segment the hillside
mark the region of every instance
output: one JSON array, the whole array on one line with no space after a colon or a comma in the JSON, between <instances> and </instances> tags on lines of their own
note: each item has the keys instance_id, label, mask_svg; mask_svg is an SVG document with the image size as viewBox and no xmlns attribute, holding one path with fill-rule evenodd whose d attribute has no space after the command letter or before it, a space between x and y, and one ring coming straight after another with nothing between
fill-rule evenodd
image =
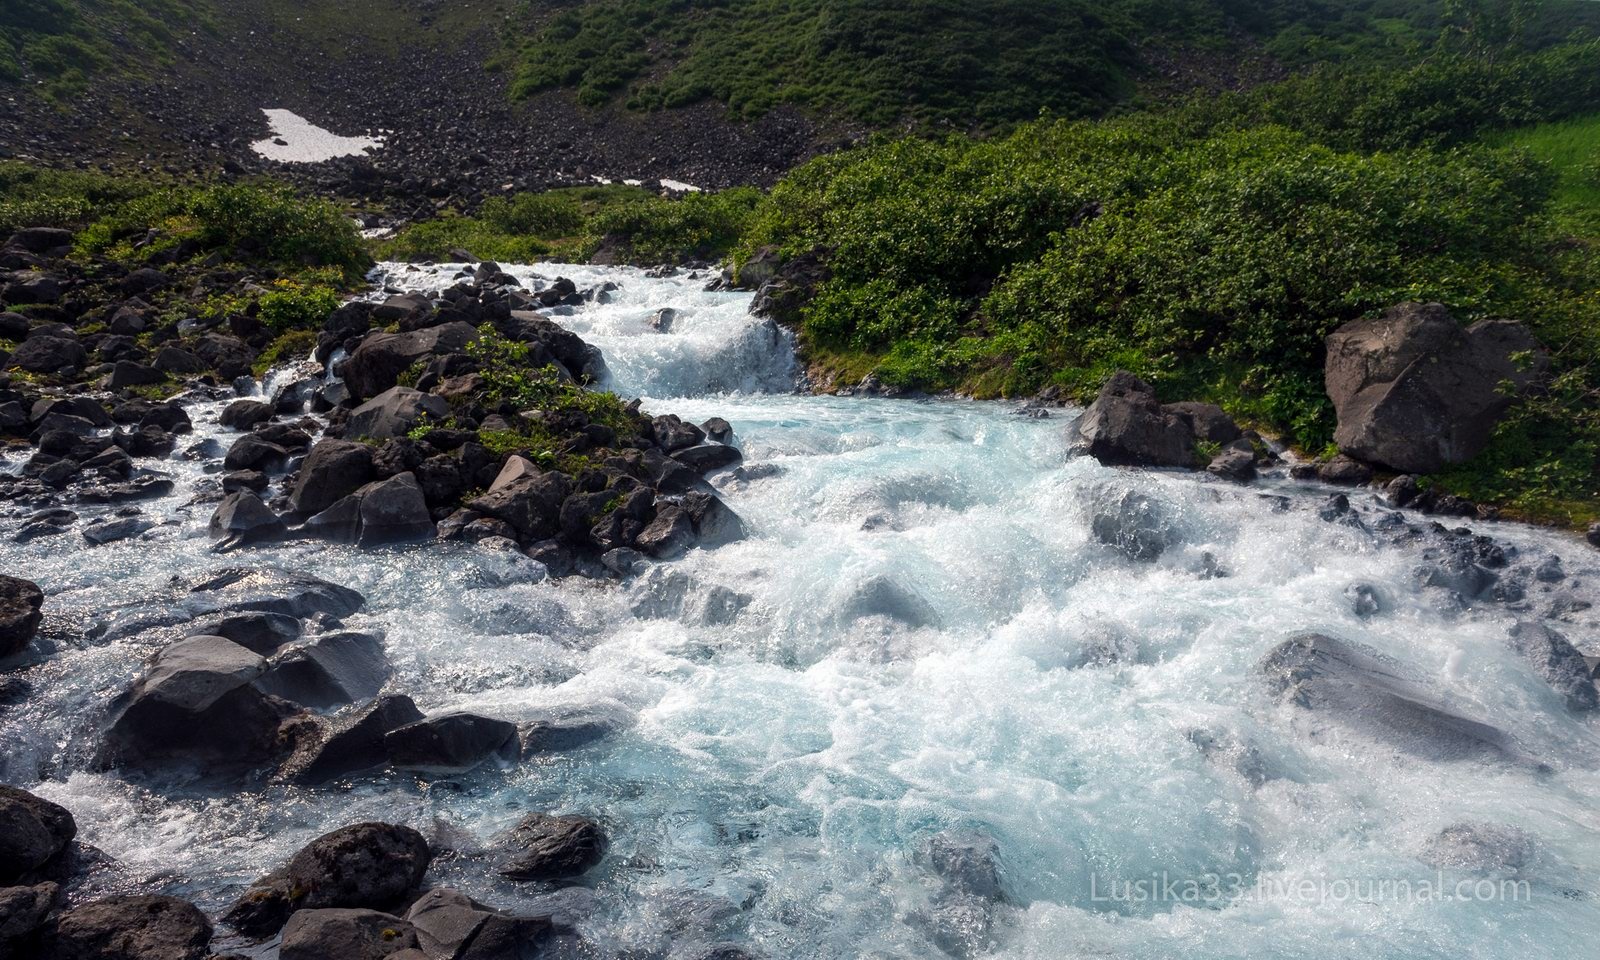
<instances>
[{"instance_id":1,"label":"hillside","mask_svg":"<svg viewBox=\"0 0 1600 960\"><path fill-rule=\"evenodd\" d=\"M606 0L577 4L532 0L521 7L510 28L518 53L511 93L521 98L551 89L570 89L588 107L618 104L643 112L714 101L737 117L754 118L784 104L874 127L903 123L991 129L1034 118L1042 111L1070 117L1093 116L1187 90L1234 88L1319 63L1397 63L1446 29L1459 28L1543 47L1577 28L1600 24L1597 5L1564 0L1539 5L1458 3L1447 0L1309 0L1295 4L1263 0L925 0L889 5L866 0L687 0Z\"/></svg>"}]
</instances>

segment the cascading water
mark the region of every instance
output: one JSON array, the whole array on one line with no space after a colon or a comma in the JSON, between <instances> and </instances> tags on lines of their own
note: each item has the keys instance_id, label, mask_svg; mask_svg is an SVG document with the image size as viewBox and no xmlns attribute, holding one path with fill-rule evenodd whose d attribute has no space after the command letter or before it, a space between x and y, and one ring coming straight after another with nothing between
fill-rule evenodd
<instances>
[{"instance_id":1,"label":"cascading water","mask_svg":"<svg viewBox=\"0 0 1600 960\"><path fill-rule=\"evenodd\" d=\"M178 490L145 510L163 522L138 539L89 548L72 534L0 546L0 565L38 581L52 600L45 640L60 650L26 673L35 693L0 716L0 775L70 808L84 838L120 862L117 884L186 895L213 912L320 832L365 818L410 823L464 852L435 864L433 878L510 909L531 895L474 861L472 850L529 811L581 812L605 823L612 846L575 904L584 930L608 955L691 956L711 942L736 942L769 957L1483 957L1584 955L1600 913L1585 879L1600 862L1596 735L1504 640L1513 620L1556 612L1579 647L1594 636L1584 606L1600 571L1587 547L1566 535L1508 525L1485 527L1524 564L1560 554L1565 568L1521 605L1464 603L1416 582L1421 546L1393 546L1369 496L1354 496L1357 514L1325 519L1318 509L1331 491L1269 480L1242 488L1190 475L1116 470L1066 455L1067 412L1040 419L1003 404L814 397L792 392L797 370L786 334L747 315L749 297L629 269L541 265L510 270L528 283L565 274L583 287L613 281L609 299L555 314L604 353L613 387L654 411L730 420L746 462L718 485L751 530L746 540L654 568L627 586L518 581L501 557L454 544L371 551L297 543L216 557L205 532L212 504L190 502L213 460L171 461ZM302 570L361 590L369 601L352 628L385 630L397 688L427 711L456 707L515 720L568 711L596 715L616 730L577 749L441 782L392 774L324 788L275 786L240 796L188 784L134 784L87 768L105 706L167 635L99 629L174 577L245 564ZM1544 765L1419 759L1375 732L1272 697L1258 663L1289 634L1314 630L1383 650L1458 712L1495 724ZM1160 515L1161 550L1152 562L1135 560L1095 538L1094 518L1132 494ZM1441 828L1462 823L1497 825L1481 837L1503 840L1498 872L1434 853ZM450 286L460 267L380 267L380 285L413 290ZM197 443L222 436L214 403L193 407ZM992 838L1001 892L994 896L981 853ZM1362 583L1380 610L1357 611L1349 591ZM676 311L664 333L650 322L662 307ZM1487 896L1474 882L1511 879Z\"/></svg>"}]
</instances>

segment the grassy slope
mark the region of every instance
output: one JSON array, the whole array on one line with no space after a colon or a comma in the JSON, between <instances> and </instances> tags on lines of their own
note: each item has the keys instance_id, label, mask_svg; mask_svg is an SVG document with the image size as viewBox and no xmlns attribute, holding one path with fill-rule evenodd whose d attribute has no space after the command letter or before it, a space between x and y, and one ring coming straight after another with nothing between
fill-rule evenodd
<instances>
[{"instance_id":1,"label":"grassy slope","mask_svg":"<svg viewBox=\"0 0 1600 960\"><path fill-rule=\"evenodd\" d=\"M1176 57L1257 50L1292 68L1327 62L1400 62L1437 33L1451 7L1480 34L1519 34L1538 47L1562 38L1574 24L1600 24L1600 5L1572 0L1550 0L1510 17L1506 0L1305 0L1294 4L1273 0L912 0L892 5L870 0L597 0L578 4L530 0L514 24L515 95L568 87L588 106L620 101L636 109L670 107L710 99L727 104L734 115L752 117L785 103L879 127L905 121L991 129L1034 118L1042 108L1064 116L1100 115L1136 98L1146 53Z\"/></svg>"}]
</instances>

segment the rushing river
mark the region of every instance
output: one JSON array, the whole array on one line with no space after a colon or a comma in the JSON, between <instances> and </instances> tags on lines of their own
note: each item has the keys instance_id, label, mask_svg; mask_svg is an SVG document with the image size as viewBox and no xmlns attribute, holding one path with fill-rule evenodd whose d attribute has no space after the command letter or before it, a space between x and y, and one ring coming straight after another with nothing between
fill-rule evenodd
<instances>
[{"instance_id":1,"label":"rushing river","mask_svg":"<svg viewBox=\"0 0 1600 960\"><path fill-rule=\"evenodd\" d=\"M0 519L0 569L37 580L49 596L45 643L61 650L27 672L34 696L0 715L1 775L73 810L83 838L119 860L125 887L188 895L216 915L246 884L322 832L363 818L404 822L470 850L534 810L594 815L612 838L606 861L584 879L596 895L581 925L606 951L690 957L695 944L733 940L771 958L929 957L951 952L1002 957L1494 958L1589 955L1600 921L1591 879L1600 865L1600 741L1504 642L1516 615L1495 604L1460 607L1414 581L1417 550L1317 512L1332 491L1273 479L1242 488L1192 474L1116 470L1067 455L1068 410L1037 418L1005 404L814 397L793 391L797 371L788 337L746 315L749 294L700 292L702 280L548 263L511 272L618 288L557 319L603 350L615 389L655 412L731 421L746 462L718 486L752 531L747 540L656 567L633 584L507 583L502 561L468 547L427 545L369 552L305 542L215 556L205 531L213 504L191 502L208 462L172 459L178 491L143 508L163 523L140 538L91 548L75 532L13 545L17 516ZM168 633L88 641L94 626L178 577L236 565L293 567L359 589L369 601L350 626L385 630L399 689L428 711L455 706L514 720L570 710L607 716L622 728L575 750L443 782L383 776L320 789L276 787L241 795L85 772L104 708ZM1500 726L1548 769L1482 761L1431 762L1269 696L1257 664L1285 636L1310 629L1369 644L1405 663L1454 708ZM1527 847L1501 896L1457 882L1507 876L1424 862L1429 838L1461 821L1515 827ZM1133 562L1092 538L1092 512L1129 490L1161 503L1177 542L1153 562ZM1003 903L965 913L927 854L930 837L992 836L999 856ZM1483 525L1525 563L1560 554L1571 596L1593 598L1598 556L1574 537L1508 525ZM432 877L509 908L526 895L467 858L438 862ZM449 286L457 268L386 265L377 279L397 289ZM214 402L191 408L197 432L180 445L228 437ZM1586 650L1600 640L1581 611L1560 629ZM1372 584L1383 611L1363 618L1346 590ZM650 324L660 307L676 311L667 333ZM1369 521L1378 509L1365 491L1351 498ZM1412 896L1377 884L1408 880Z\"/></svg>"}]
</instances>

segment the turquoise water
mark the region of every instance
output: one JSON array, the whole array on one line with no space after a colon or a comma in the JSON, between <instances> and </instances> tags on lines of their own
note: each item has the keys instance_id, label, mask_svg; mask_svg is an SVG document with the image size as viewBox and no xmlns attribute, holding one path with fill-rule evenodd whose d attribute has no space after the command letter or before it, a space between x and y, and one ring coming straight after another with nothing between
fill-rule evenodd
<instances>
[{"instance_id":1,"label":"turquoise water","mask_svg":"<svg viewBox=\"0 0 1600 960\"><path fill-rule=\"evenodd\" d=\"M1067 410L1035 419L1006 404L815 397L790 391L797 374L787 336L745 314L749 295L700 293L700 279L653 279L628 269L536 265L513 273L619 284L610 301L557 318L604 351L613 387L655 411L731 421L747 470L719 479L722 495L751 528L747 540L656 568L630 586L543 582L496 586L500 560L463 547L366 552L303 543L219 558L207 553L208 506L184 507L201 466L172 462L180 492L150 508L171 522L142 540L89 549L73 534L0 549L0 564L45 586L66 649L31 674L39 694L0 720L10 751L2 773L73 809L83 836L123 862L127 885L179 891L217 908L316 834L360 818L405 821L469 851L531 810L584 813L604 821L613 841L605 862L584 880L597 896L585 929L606 949L676 957L710 941L734 940L771 957L1506 957L1582 955L1600 924L1589 878L1599 863L1595 721L1573 716L1502 640L1513 616L1500 607L1456 608L1412 584L1417 552L1316 514L1329 491L1275 481L1239 488L1188 474L1115 470L1066 455ZM350 625L385 629L398 688L428 710L459 707L516 720L566 708L618 717L624 729L584 748L442 784L390 776L320 789L274 788L242 797L83 772L100 711L163 636L87 643L80 629L177 577L241 563L292 566L362 590L369 605ZM1551 772L1476 762L1430 763L1400 753L1379 738L1270 699L1256 663L1287 635L1308 629L1367 643L1398 658L1453 707L1506 729ZM1415 885L1507 876L1433 867L1421 859L1429 837L1459 820L1511 825L1531 836L1532 852L1503 896L1424 901ZM981 831L997 846L1004 901L961 911L923 850L944 831ZM1153 563L1133 563L1090 536L1093 512L1132 490L1159 504L1174 544ZM1492 524L1483 528L1533 558L1556 552L1587 596L1597 573L1592 551L1565 534ZM439 863L436 878L508 907L526 897L469 857ZM456 269L391 267L378 279L403 287L448 284ZM1386 610L1363 620L1344 592L1357 581L1377 586ZM214 404L195 414L200 435L219 435ZM668 335L647 322L661 306L679 311ZM1584 647L1593 631L1581 618L1562 630ZM1411 897L1376 887L1383 880L1413 883ZM1154 879L1154 895L1134 897L1132 883Z\"/></svg>"}]
</instances>

